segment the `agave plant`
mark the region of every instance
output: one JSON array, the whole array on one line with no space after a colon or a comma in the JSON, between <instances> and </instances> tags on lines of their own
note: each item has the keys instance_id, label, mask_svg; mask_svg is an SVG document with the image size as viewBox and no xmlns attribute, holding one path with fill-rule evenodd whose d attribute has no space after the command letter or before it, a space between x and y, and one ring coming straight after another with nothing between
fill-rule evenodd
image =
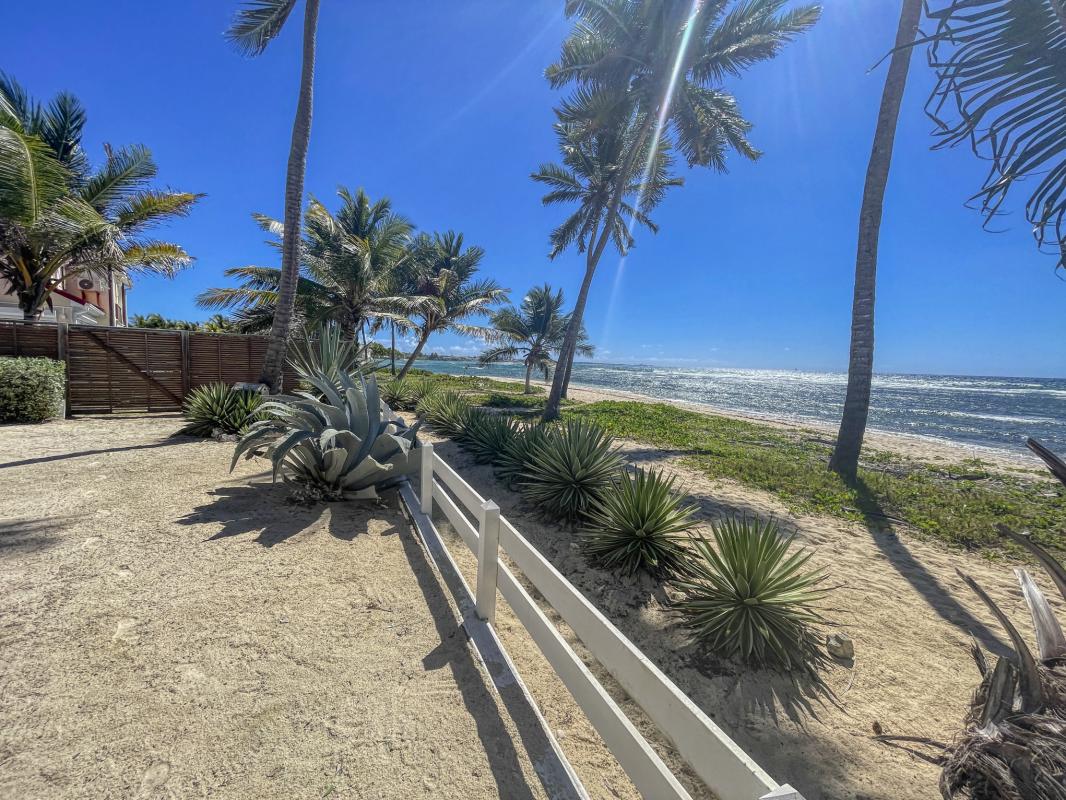
<instances>
[{"instance_id":1,"label":"agave plant","mask_svg":"<svg viewBox=\"0 0 1066 800\"><path fill-rule=\"evenodd\" d=\"M410 381L411 404L416 407L424 398L439 391L439 385L429 376L422 376L417 378L411 378L409 377L396 380Z\"/></svg>"},{"instance_id":2,"label":"agave plant","mask_svg":"<svg viewBox=\"0 0 1066 800\"><path fill-rule=\"evenodd\" d=\"M623 573L631 575L642 569L656 576L684 573L688 552L683 545L681 534L691 527L695 508L683 502L683 498L674 488L676 478L664 476L662 472L637 469L634 476L626 473L594 506L582 537L586 551L607 568L620 568Z\"/></svg>"},{"instance_id":3,"label":"agave plant","mask_svg":"<svg viewBox=\"0 0 1066 800\"><path fill-rule=\"evenodd\" d=\"M780 536L776 523L734 518L713 526L714 545L704 536L692 537L693 556L684 574L674 580L672 585L684 595L672 605L698 642L725 656L738 658L753 665L770 665L788 669L807 666L816 646L810 626L822 619L813 606L827 594L816 587L827 577L824 571L803 571L812 553L803 549L790 553L793 538Z\"/></svg>"},{"instance_id":4,"label":"agave plant","mask_svg":"<svg viewBox=\"0 0 1066 800\"><path fill-rule=\"evenodd\" d=\"M385 403L395 410L413 410L417 402L415 395L415 388L410 378L392 379L382 385L380 390L382 399Z\"/></svg>"},{"instance_id":5,"label":"agave plant","mask_svg":"<svg viewBox=\"0 0 1066 800\"><path fill-rule=\"evenodd\" d=\"M317 375L325 375L337 386L341 373L349 375L361 373L371 366L368 347L360 347L353 340L345 338L339 326L328 324L320 327L312 334L308 332L301 338L292 343L288 358L288 363L302 380L311 383L310 378Z\"/></svg>"},{"instance_id":6,"label":"agave plant","mask_svg":"<svg viewBox=\"0 0 1066 800\"><path fill-rule=\"evenodd\" d=\"M574 522L586 515L603 496L620 471L623 463L613 444L613 439L598 426L579 419L569 419L553 434L548 436L531 450L529 460L519 479L519 487L523 496L548 516Z\"/></svg>"},{"instance_id":7,"label":"agave plant","mask_svg":"<svg viewBox=\"0 0 1066 800\"><path fill-rule=\"evenodd\" d=\"M468 419L466 427L459 437L462 444L473 456L478 463L491 463L497 460L517 434L518 424L509 417L480 410L476 410Z\"/></svg>"},{"instance_id":8,"label":"agave plant","mask_svg":"<svg viewBox=\"0 0 1066 800\"><path fill-rule=\"evenodd\" d=\"M462 434L466 427L473 410L461 394L451 391L431 393L420 400L415 412L432 428L445 436L456 437Z\"/></svg>"},{"instance_id":9,"label":"agave plant","mask_svg":"<svg viewBox=\"0 0 1066 800\"><path fill-rule=\"evenodd\" d=\"M555 434L556 426L538 423L516 426L515 434L499 454L495 461L498 476L512 487L521 477L532 457L533 451L545 443L548 438Z\"/></svg>"},{"instance_id":10,"label":"agave plant","mask_svg":"<svg viewBox=\"0 0 1066 800\"><path fill-rule=\"evenodd\" d=\"M258 392L236 389L220 383L197 387L187 397L183 405L183 414L188 422L178 433L186 435L208 437L217 429L228 435L243 434L249 426L260 418L263 397Z\"/></svg>"},{"instance_id":11,"label":"agave plant","mask_svg":"<svg viewBox=\"0 0 1066 800\"><path fill-rule=\"evenodd\" d=\"M230 470L243 454L247 459L261 454L271 459L273 467L272 477L303 484L306 489L328 500L377 498L379 491L392 487L417 470L419 463L417 432L419 425L408 428L400 420L384 421L375 377L360 378L358 386L346 372L339 371L337 384L330 375L321 370L304 378L324 399L320 401L312 392L298 392L294 402L266 402L260 409L272 416L252 426L237 445Z\"/></svg>"}]
</instances>

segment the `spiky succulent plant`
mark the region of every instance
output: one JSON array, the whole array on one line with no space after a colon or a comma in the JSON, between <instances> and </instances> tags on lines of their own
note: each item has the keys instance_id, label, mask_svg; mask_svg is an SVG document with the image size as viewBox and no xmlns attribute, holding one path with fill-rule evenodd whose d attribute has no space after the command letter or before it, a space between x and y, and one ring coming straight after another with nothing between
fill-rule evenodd
<instances>
[{"instance_id":1,"label":"spiky succulent plant","mask_svg":"<svg viewBox=\"0 0 1066 800\"><path fill-rule=\"evenodd\" d=\"M496 472L499 477L513 487L520 478L531 458L533 451L555 433L557 427L547 424L536 423L518 426L514 435L495 460Z\"/></svg>"},{"instance_id":2,"label":"spiky succulent plant","mask_svg":"<svg viewBox=\"0 0 1066 800\"><path fill-rule=\"evenodd\" d=\"M430 393L422 398L417 405L416 412L425 422L428 426L443 435L455 438L463 433L473 411L470 405L460 393L452 391Z\"/></svg>"},{"instance_id":3,"label":"spiky succulent plant","mask_svg":"<svg viewBox=\"0 0 1066 800\"><path fill-rule=\"evenodd\" d=\"M232 388L226 384L216 383L196 388L187 396L183 405L183 414L189 422L178 432L186 435L208 437L217 429L228 435L243 434L249 426L260 418L263 397L257 392Z\"/></svg>"},{"instance_id":4,"label":"spiky succulent plant","mask_svg":"<svg viewBox=\"0 0 1066 800\"><path fill-rule=\"evenodd\" d=\"M519 487L522 495L545 515L554 518L575 521L585 516L602 497L604 493L617 477L623 463L613 444L613 440L598 425L577 419L569 419L531 449L529 460L519 477Z\"/></svg>"},{"instance_id":5,"label":"spiky succulent plant","mask_svg":"<svg viewBox=\"0 0 1066 800\"><path fill-rule=\"evenodd\" d=\"M394 379L383 384L380 388L382 400L393 409L408 411L413 410L416 404L415 388L410 378Z\"/></svg>"},{"instance_id":6,"label":"spiky succulent plant","mask_svg":"<svg viewBox=\"0 0 1066 800\"><path fill-rule=\"evenodd\" d=\"M419 425L408 428L399 420L385 421L375 378L360 379L357 385L346 372L339 372L336 383L327 373L320 371L303 377L311 386L312 391L296 393L298 399L288 402L266 402L261 410L270 414L269 418L252 426L236 446L231 469L243 454L247 459L261 454L271 459L273 467L272 476L302 484L306 489L327 500L376 498L379 491L392 487L417 469L420 462L416 435Z\"/></svg>"},{"instance_id":7,"label":"spiky succulent plant","mask_svg":"<svg viewBox=\"0 0 1066 800\"><path fill-rule=\"evenodd\" d=\"M737 658L754 665L767 665L791 669L808 665L816 649L811 626L822 619L814 606L827 594L817 586L827 577L823 570L804 571L812 553L803 549L792 550L793 537L782 537L775 522L735 518L713 525L714 544L702 535L691 539L692 557L686 567L686 574L678 576L672 583L683 595L672 606L697 641L723 656Z\"/></svg>"},{"instance_id":8,"label":"spiky succulent plant","mask_svg":"<svg viewBox=\"0 0 1066 800\"><path fill-rule=\"evenodd\" d=\"M659 577L684 573L688 553L683 544L683 533L691 527L695 510L674 487L676 478L664 476L662 472L637 469L634 474L625 473L592 507L582 538L585 551L606 567L619 569L625 574L634 574L640 569Z\"/></svg>"},{"instance_id":9,"label":"spiky succulent plant","mask_svg":"<svg viewBox=\"0 0 1066 800\"><path fill-rule=\"evenodd\" d=\"M469 451L478 463L492 463L496 461L514 438L518 429L518 424L508 416L476 409L470 416L465 428L459 437L462 446Z\"/></svg>"}]
</instances>

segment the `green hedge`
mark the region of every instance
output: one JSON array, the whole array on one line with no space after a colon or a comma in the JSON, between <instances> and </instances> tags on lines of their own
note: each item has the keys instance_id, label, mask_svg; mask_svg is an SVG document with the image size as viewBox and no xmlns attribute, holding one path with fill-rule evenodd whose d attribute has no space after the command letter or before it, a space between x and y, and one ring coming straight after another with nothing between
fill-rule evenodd
<instances>
[{"instance_id":1,"label":"green hedge","mask_svg":"<svg viewBox=\"0 0 1066 800\"><path fill-rule=\"evenodd\" d=\"M62 415L64 410L65 386L65 365L61 362L43 358L15 358L1 357L0 362L0 423L29 422L42 422Z\"/></svg>"}]
</instances>

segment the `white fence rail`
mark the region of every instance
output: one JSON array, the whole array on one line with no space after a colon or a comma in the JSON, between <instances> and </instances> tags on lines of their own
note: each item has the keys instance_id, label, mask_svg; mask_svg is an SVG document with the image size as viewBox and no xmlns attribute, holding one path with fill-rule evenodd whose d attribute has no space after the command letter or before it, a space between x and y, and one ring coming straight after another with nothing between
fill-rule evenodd
<instances>
[{"instance_id":1,"label":"white fence rail","mask_svg":"<svg viewBox=\"0 0 1066 800\"><path fill-rule=\"evenodd\" d=\"M721 800L802 800L802 796L788 785L778 785L508 522L494 502L485 500L425 443L422 447L420 510L431 517L435 502L477 558L476 613L490 623L494 623L497 588L640 792L647 798L692 800L688 792L619 707L500 558L501 549L564 620L594 656L650 718L709 789ZM459 503L478 519L475 530Z\"/></svg>"}]
</instances>

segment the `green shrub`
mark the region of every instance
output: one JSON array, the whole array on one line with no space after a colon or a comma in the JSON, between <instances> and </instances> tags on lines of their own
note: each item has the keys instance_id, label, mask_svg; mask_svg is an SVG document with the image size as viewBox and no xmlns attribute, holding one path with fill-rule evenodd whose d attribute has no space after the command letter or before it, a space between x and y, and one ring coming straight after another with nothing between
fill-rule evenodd
<instances>
[{"instance_id":1,"label":"green shrub","mask_svg":"<svg viewBox=\"0 0 1066 800\"><path fill-rule=\"evenodd\" d=\"M183 413L188 422L178 433L186 435L208 437L217 429L226 434L243 434L251 424L259 419L259 413L263 400L262 395L253 391L235 389L225 384L217 383L196 388L187 396L183 405Z\"/></svg>"},{"instance_id":2,"label":"green shrub","mask_svg":"<svg viewBox=\"0 0 1066 800\"><path fill-rule=\"evenodd\" d=\"M518 424L507 416L475 410L470 416L466 427L459 437L461 443L479 463L492 463L496 462L518 432Z\"/></svg>"},{"instance_id":3,"label":"green shrub","mask_svg":"<svg viewBox=\"0 0 1066 800\"><path fill-rule=\"evenodd\" d=\"M515 434L503 449L495 461L496 469L498 476L512 486L520 479L532 457L532 452L557 430L556 426L537 423L516 427Z\"/></svg>"},{"instance_id":4,"label":"green shrub","mask_svg":"<svg viewBox=\"0 0 1066 800\"><path fill-rule=\"evenodd\" d=\"M547 399L543 396L508 394L497 392L493 392L488 395L483 404L490 407L503 408L542 409Z\"/></svg>"},{"instance_id":5,"label":"green shrub","mask_svg":"<svg viewBox=\"0 0 1066 800\"><path fill-rule=\"evenodd\" d=\"M63 415L64 409L66 372L62 362L44 358L0 358L0 423L41 422Z\"/></svg>"},{"instance_id":6,"label":"green shrub","mask_svg":"<svg viewBox=\"0 0 1066 800\"><path fill-rule=\"evenodd\" d=\"M712 527L717 549L703 536L691 539L694 550L685 575L678 577L672 584L684 594L672 605L698 642L727 657L734 657L755 665L771 665L790 669L808 664L815 651L815 642L810 626L822 619L813 606L827 594L815 587L826 578L825 571L802 571L812 554L804 549L789 554L793 539L780 536L775 523L732 519Z\"/></svg>"},{"instance_id":7,"label":"green shrub","mask_svg":"<svg viewBox=\"0 0 1066 800\"><path fill-rule=\"evenodd\" d=\"M242 438L235 451L231 468L242 454L247 458L263 454L272 460L274 481L281 475L286 480L302 484L304 495L329 500L376 498L381 490L392 487L417 470L420 462L416 433L419 425L408 428L398 421L385 421L374 376L356 385L344 371L337 372L338 386L333 383L333 375L321 371L307 376L314 389L326 399L321 403L310 396L290 402L265 402L260 410L271 417L254 424Z\"/></svg>"},{"instance_id":8,"label":"green shrub","mask_svg":"<svg viewBox=\"0 0 1066 800\"><path fill-rule=\"evenodd\" d=\"M597 425L570 419L532 448L529 461L519 479L519 487L523 496L549 517L574 521L586 515L616 478L622 466L622 459L613 446L613 440Z\"/></svg>"},{"instance_id":9,"label":"green shrub","mask_svg":"<svg viewBox=\"0 0 1066 800\"><path fill-rule=\"evenodd\" d=\"M430 427L443 435L450 437L457 437L461 435L467 425L473 410L466 400L459 393L451 391L431 392L422 398L417 405L416 412L426 423Z\"/></svg>"},{"instance_id":10,"label":"green shrub","mask_svg":"<svg viewBox=\"0 0 1066 800\"><path fill-rule=\"evenodd\" d=\"M390 380L381 386L381 397L393 410L413 411L417 402L414 382L408 378Z\"/></svg>"},{"instance_id":11,"label":"green shrub","mask_svg":"<svg viewBox=\"0 0 1066 800\"><path fill-rule=\"evenodd\" d=\"M681 534L692 526L695 507L683 504L683 497L674 490L675 478L666 478L661 472L638 469L635 475L625 473L594 506L588 517L588 525L582 536L584 547L593 558L610 568L619 567L623 573L631 575L642 569L656 576L679 574L684 571L688 553L682 544Z\"/></svg>"},{"instance_id":12,"label":"green shrub","mask_svg":"<svg viewBox=\"0 0 1066 800\"><path fill-rule=\"evenodd\" d=\"M440 390L437 382L432 375L427 374L416 378L409 378L404 379L410 381L411 406L416 407L424 399L429 396L438 393Z\"/></svg>"}]
</instances>

